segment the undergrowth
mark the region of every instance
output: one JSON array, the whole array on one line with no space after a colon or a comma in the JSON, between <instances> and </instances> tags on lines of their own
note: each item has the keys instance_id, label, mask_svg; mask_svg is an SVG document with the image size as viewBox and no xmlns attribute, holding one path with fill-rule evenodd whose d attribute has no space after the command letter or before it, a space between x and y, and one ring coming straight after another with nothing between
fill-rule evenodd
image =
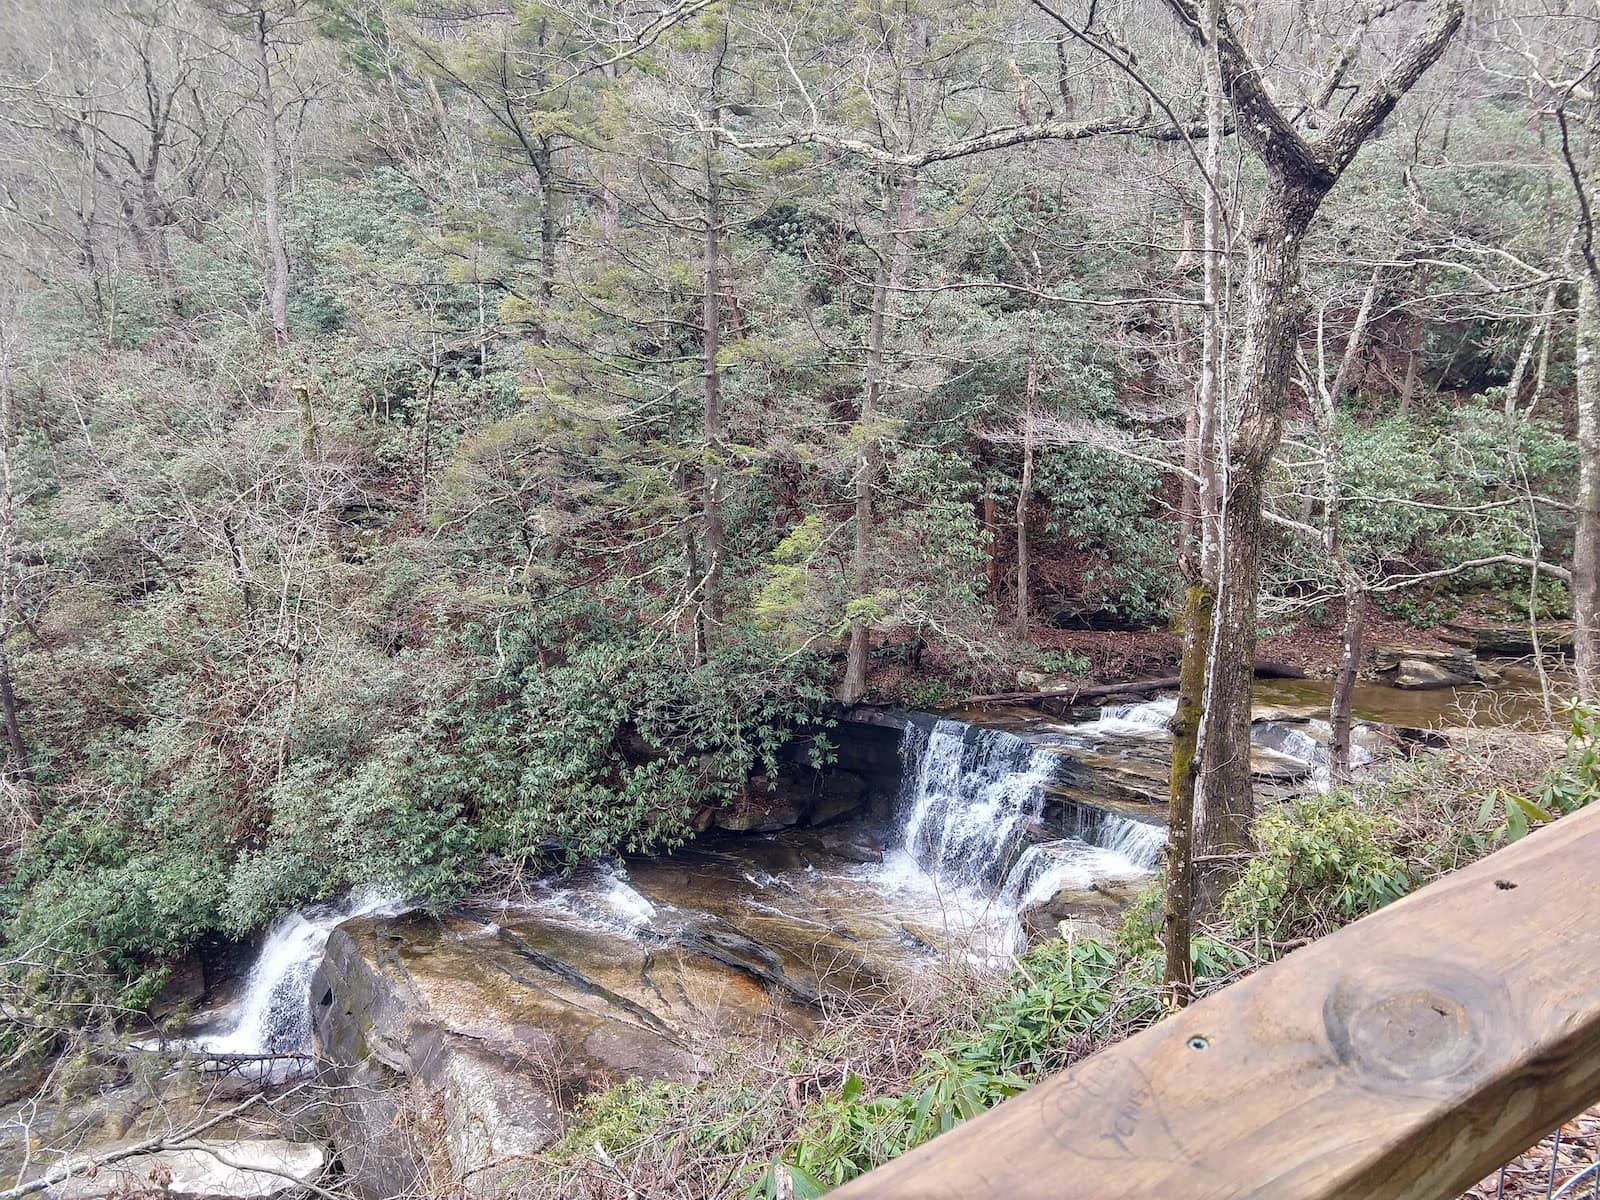
<instances>
[{"instance_id":1,"label":"undergrowth","mask_svg":"<svg viewBox=\"0 0 1600 1200\"><path fill-rule=\"evenodd\" d=\"M606 1200L643 1195L664 1200L812 1198L920 1144L1091 1053L1156 1022L1168 1004L1161 983L1159 882L1131 904L1116 936L1051 940L1022 955L1002 983L957 968L912 982L886 1007L838 1015L815 1042L785 1042L752 1061L750 1046L739 1046L698 1083L626 1083L593 1096L575 1117L564 1140L539 1163L536 1184L548 1194ZM1193 941L1196 988L1207 993L1524 834L1530 826L1580 807L1600 795L1600 715L1574 709L1563 754L1548 741L1498 731L1475 734L1412 760L1383 782L1302 799L1266 811L1256 824L1257 853Z\"/></svg>"}]
</instances>

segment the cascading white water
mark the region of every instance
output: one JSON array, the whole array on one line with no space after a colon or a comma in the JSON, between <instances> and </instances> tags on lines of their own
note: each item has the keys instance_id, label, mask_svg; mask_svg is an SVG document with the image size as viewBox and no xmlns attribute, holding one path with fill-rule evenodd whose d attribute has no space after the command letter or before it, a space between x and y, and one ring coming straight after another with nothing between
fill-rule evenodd
<instances>
[{"instance_id":1,"label":"cascading white water","mask_svg":"<svg viewBox=\"0 0 1600 1200\"><path fill-rule=\"evenodd\" d=\"M902 799L905 813L904 846L923 866L945 884L976 889L991 888L1002 880L1026 828L1039 819L1043 808L1043 788L1056 770L1053 755L1011 734L941 719L930 730L916 725L908 726L901 746L905 769Z\"/></svg>"},{"instance_id":2,"label":"cascading white water","mask_svg":"<svg viewBox=\"0 0 1600 1200\"><path fill-rule=\"evenodd\" d=\"M989 953L1010 953L1021 943L1018 913L1068 887L1089 887L1098 880L1136 878L1154 869L1166 836L1160 826L1085 807L1075 807L1067 837L1023 847L1029 830L1041 823L1046 789L1060 763L1053 751L1006 732L943 719L930 726L911 724L904 733L901 747L904 769L901 799L903 848L886 866L900 884L915 883L918 872L933 884L941 904L967 929L987 924L997 935L988 939ZM1154 725L1158 715L1128 708L1101 719Z\"/></svg>"},{"instance_id":3,"label":"cascading white water","mask_svg":"<svg viewBox=\"0 0 1600 1200\"><path fill-rule=\"evenodd\" d=\"M1069 732L1076 738L1138 737L1145 738L1164 736L1169 732L1171 721L1176 712L1177 698L1170 697L1150 701L1102 706L1095 718L1074 725Z\"/></svg>"},{"instance_id":4,"label":"cascading white water","mask_svg":"<svg viewBox=\"0 0 1600 1200\"><path fill-rule=\"evenodd\" d=\"M334 928L357 915L396 915L406 907L391 896L364 892L339 904L316 905L287 915L274 922L247 977L234 1022L226 1032L196 1037L190 1044L207 1053L226 1055L293 1054L309 1050L311 1037L308 985Z\"/></svg>"},{"instance_id":5,"label":"cascading white water","mask_svg":"<svg viewBox=\"0 0 1600 1200\"><path fill-rule=\"evenodd\" d=\"M1255 745L1306 765L1306 778L1320 791L1326 792L1332 783L1328 742L1331 735L1331 728L1327 721L1309 720L1302 725L1271 721L1258 723L1252 730L1252 740ZM1354 741L1350 747L1350 765L1354 770L1366 767L1375 761L1376 756L1369 746ZM1358 723L1354 728L1359 732L1363 727Z\"/></svg>"},{"instance_id":6,"label":"cascading white water","mask_svg":"<svg viewBox=\"0 0 1600 1200\"><path fill-rule=\"evenodd\" d=\"M1004 902L1011 911L1019 914L1034 906L1047 902L1065 889L1085 890L1102 881L1135 879L1148 873L1118 851L1092 845L1075 838L1070 838L1030 845L1019 858L1006 880Z\"/></svg>"}]
</instances>

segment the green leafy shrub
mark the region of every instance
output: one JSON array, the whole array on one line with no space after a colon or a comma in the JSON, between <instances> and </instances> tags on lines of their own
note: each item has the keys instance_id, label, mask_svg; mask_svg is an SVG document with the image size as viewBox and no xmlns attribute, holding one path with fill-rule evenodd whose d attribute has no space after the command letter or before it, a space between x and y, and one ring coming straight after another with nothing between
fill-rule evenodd
<instances>
[{"instance_id":1,"label":"green leafy shrub","mask_svg":"<svg viewBox=\"0 0 1600 1200\"><path fill-rule=\"evenodd\" d=\"M761 1177L752 1194L765 1200L791 1190L794 1196L817 1196L977 1115L1086 1053L1113 1014L1119 1029L1129 1031L1154 1021L1160 1014L1159 992L1146 966L1123 964L1112 949L1093 939L1049 942L1030 950L973 1028L958 1031L927 1052L905 1088L894 1095L867 1096L861 1077L851 1074L836 1095L818 1103L805 1114L804 1131L788 1152Z\"/></svg>"},{"instance_id":2,"label":"green leafy shrub","mask_svg":"<svg viewBox=\"0 0 1600 1200\"><path fill-rule=\"evenodd\" d=\"M1316 936L1337 925L1369 913L1409 891L1414 881L1405 861L1393 850L1398 828L1381 813L1359 804L1347 790L1295 801L1261 815L1253 829L1259 852L1223 899L1222 911L1241 938L1276 941Z\"/></svg>"}]
</instances>

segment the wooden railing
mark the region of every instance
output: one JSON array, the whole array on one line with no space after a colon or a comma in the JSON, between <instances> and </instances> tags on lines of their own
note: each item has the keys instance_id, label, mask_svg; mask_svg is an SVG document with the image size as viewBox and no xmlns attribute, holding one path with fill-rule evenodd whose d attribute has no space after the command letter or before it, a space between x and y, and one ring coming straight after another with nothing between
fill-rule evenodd
<instances>
[{"instance_id":1,"label":"wooden railing","mask_svg":"<svg viewBox=\"0 0 1600 1200\"><path fill-rule=\"evenodd\" d=\"M831 1194L839 1200L1388 1200L1447 1200L1484 1177L1562 1122L1600 1100L1600 807L1579 812L1271 965Z\"/></svg>"}]
</instances>

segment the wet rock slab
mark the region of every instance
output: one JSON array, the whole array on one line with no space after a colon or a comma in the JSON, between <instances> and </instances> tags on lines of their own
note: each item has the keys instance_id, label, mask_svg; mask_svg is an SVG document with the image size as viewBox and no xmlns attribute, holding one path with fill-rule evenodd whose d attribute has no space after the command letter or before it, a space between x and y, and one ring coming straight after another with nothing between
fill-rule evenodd
<instances>
[{"instance_id":1,"label":"wet rock slab","mask_svg":"<svg viewBox=\"0 0 1600 1200\"><path fill-rule=\"evenodd\" d=\"M688 1080L703 1072L732 1037L780 1037L782 1029L807 1029L828 996L872 995L896 973L926 962L928 951L906 936L898 914L876 902L856 860L827 846L847 841L838 829L740 841L737 855L706 848L631 864L626 875L603 871L539 890L524 903L495 909L354 919L334 931L312 990L318 1056L324 1081L346 1088L351 1100L332 1109L336 1139L354 1191L374 1199L415 1189L427 1156L427 1124L443 1128L448 1167L481 1195L516 1190L517 1162L553 1143L563 1131L563 1113L583 1092L631 1077Z\"/></svg>"}]
</instances>

